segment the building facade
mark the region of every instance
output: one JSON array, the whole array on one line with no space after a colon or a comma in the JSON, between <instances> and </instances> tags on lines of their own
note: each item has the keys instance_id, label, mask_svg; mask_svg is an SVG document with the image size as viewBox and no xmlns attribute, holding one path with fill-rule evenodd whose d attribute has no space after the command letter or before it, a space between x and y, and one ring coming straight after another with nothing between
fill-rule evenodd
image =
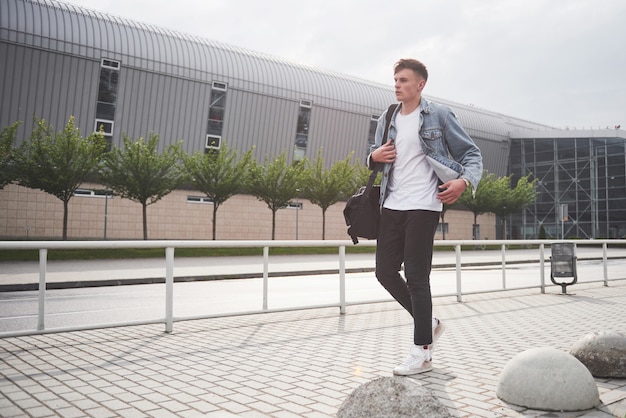
<instances>
[{"instance_id":1,"label":"building facade","mask_svg":"<svg viewBox=\"0 0 626 418\"><path fill-rule=\"evenodd\" d=\"M17 141L23 141L34 128L34 115L60 130L72 115L83 135L102 128L111 146L122 146L123 133L130 138L146 137L152 132L159 135L161 149L180 140L187 154L219 148L224 144L242 153L252 149L254 158L261 162L285 152L290 160L316 157L319 150L329 166L353 153L357 162L365 159L378 115L395 101L390 62L390 86L289 62L248 50L100 13L54 0L3 0L0 4L0 104L0 128L21 120ZM556 137L564 131L514 117L430 97L451 106L483 153L485 169L499 176L511 173L509 155L513 145L551 133ZM86 184L70 204L68 238L73 239L141 239L140 205L117 198L105 199L99 184ZM61 235L62 205L56 198L11 184L0 191L0 238L57 238ZM195 191L178 190L147 209L150 239L208 239L211 235L209 202ZM269 239L271 211L250 196L235 196L219 209L217 239ZM321 210L307 201L292 205L301 208L280 210L277 221L277 239L321 239ZM438 238L463 239L472 238L473 214L450 209ZM326 239L347 239L341 203L330 207L326 217ZM509 234L523 237L538 224L535 212L527 211ZM479 217L482 238L497 238L495 217L488 215ZM527 172L526 166L519 166L518 173Z\"/></svg>"},{"instance_id":2,"label":"building facade","mask_svg":"<svg viewBox=\"0 0 626 418\"><path fill-rule=\"evenodd\" d=\"M534 239L540 237L557 238L624 238L626 234L626 165L625 132L616 129L589 131L549 131L512 135L510 156L511 172L515 178L530 174L537 179L538 199L522 213L513 215L510 224L510 238Z\"/></svg>"}]
</instances>

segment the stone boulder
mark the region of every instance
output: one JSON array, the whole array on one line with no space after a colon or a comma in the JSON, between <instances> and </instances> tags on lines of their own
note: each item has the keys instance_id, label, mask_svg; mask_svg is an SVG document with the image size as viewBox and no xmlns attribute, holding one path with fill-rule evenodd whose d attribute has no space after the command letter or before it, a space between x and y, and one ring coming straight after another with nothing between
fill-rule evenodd
<instances>
[{"instance_id":1,"label":"stone boulder","mask_svg":"<svg viewBox=\"0 0 626 418\"><path fill-rule=\"evenodd\" d=\"M443 418L452 416L446 407L428 390L415 380L411 378L394 376L392 377L381 377L364 384L353 391L343 402L337 413L337 418L356 418L379 417L392 418L401 417Z\"/></svg>"},{"instance_id":2,"label":"stone boulder","mask_svg":"<svg viewBox=\"0 0 626 418\"><path fill-rule=\"evenodd\" d=\"M574 356L588 368L592 375L597 377L620 378L626 378L626 336L617 332L600 332L588 334L573 345L569 353Z\"/></svg>"},{"instance_id":3,"label":"stone boulder","mask_svg":"<svg viewBox=\"0 0 626 418\"><path fill-rule=\"evenodd\" d=\"M503 369L496 387L496 395L505 402L533 409L552 411L579 411L593 408L599 404L599 393L594 378L586 367L572 355L550 347L542 347L527 350L519 354L509 361Z\"/></svg>"}]
</instances>

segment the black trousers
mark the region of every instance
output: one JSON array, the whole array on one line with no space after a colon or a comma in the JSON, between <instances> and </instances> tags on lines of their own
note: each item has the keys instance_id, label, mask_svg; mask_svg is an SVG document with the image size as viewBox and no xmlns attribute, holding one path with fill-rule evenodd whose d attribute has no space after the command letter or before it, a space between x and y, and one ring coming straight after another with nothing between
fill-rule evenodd
<instances>
[{"instance_id":1,"label":"black trousers","mask_svg":"<svg viewBox=\"0 0 626 418\"><path fill-rule=\"evenodd\" d=\"M440 217L440 212L422 210L398 211L383 208L381 218L376 254L376 277L386 290L412 315L414 322L414 345L427 345L432 343L432 299L430 285L430 276L432 261L434 236ZM403 262L405 279L400 274Z\"/></svg>"}]
</instances>

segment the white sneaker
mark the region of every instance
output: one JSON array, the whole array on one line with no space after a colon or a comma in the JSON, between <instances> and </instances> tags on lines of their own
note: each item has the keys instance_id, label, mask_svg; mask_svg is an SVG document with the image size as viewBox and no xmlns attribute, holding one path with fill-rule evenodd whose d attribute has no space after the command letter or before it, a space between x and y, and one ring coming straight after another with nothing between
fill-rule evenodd
<instances>
[{"instance_id":1,"label":"white sneaker","mask_svg":"<svg viewBox=\"0 0 626 418\"><path fill-rule=\"evenodd\" d=\"M425 349L421 346L412 345L408 356L405 361L394 368L393 373L396 375L406 376L426 372L432 370L432 361L430 353L428 349Z\"/></svg>"},{"instance_id":2,"label":"white sneaker","mask_svg":"<svg viewBox=\"0 0 626 418\"><path fill-rule=\"evenodd\" d=\"M429 346L429 352L432 353L434 349L435 344L439 338L443 333L445 331L445 327L441 320L437 319L439 318L433 318L437 321L437 325L433 328L432 333L433 331L433 341Z\"/></svg>"}]
</instances>

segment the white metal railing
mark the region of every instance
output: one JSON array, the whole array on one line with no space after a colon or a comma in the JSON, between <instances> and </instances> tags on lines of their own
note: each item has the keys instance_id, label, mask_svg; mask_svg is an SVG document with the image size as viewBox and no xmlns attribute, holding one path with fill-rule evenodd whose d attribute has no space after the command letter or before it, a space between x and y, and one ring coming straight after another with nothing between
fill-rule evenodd
<instances>
[{"instance_id":1,"label":"white metal railing","mask_svg":"<svg viewBox=\"0 0 626 418\"><path fill-rule=\"evenodd\" d=\"M325 307L339 307L341 314L345 314L347 305L388 301L392 299L346 303L346 248L353 245L350 240L332 240L244 241L209 241L157 240L155 241L0 241L0 250L39 250L38 312L37 329L33 330L0 333L0 338L27 335L124 326L164 323L166 332L173 333L173 322L178 321L209 318L213 317L275 312L283 310L310 309ZM129 249L131 248L145 249L154 248L165 248L165 316L160 319L58 328L45 328L46 308L46 278L48 250L85 249ZM174 263L174 253L176 248L263 248L263 310L217 315L208 315L189 317L174 317L173 311ZM287 309L268 309L269 249L273 247L333 247L338 248L339 303L325 305L305 306ZM462 302L462 296L472 292L462 292L462 247L481 248L488 246L501 246L501 262L502 288L491 291L509 290L506 283L507 246L537 247L540 270L539 285L531 288L539 287L545 294L545 246L553 243L564 242L559 240L437 240L434 245L440 247L455 247L456 294L439 296L456 296L457 302ZM578 240L565 242L574 242L578 246L602 247L603 281L604 286L608 286L608 246L626 246L626 240ZM376 246L376 241L361 241L358 246Z\"/></svg>"}]
</instances>

